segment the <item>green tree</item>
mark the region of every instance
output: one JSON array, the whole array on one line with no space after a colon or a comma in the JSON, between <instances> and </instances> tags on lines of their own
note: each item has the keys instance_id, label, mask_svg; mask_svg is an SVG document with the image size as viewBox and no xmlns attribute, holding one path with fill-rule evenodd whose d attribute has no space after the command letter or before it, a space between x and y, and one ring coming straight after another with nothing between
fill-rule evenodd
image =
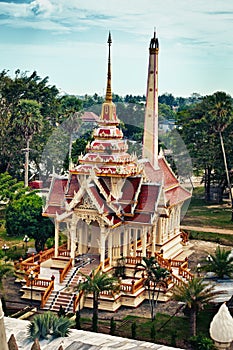
<instances>
[{"instance_id":1,"label":"green tree","mask_svg":"<svg viewBox=\"0 0 233 350\"><path fill-rule=\"evenodd\" d=\"M231 278L233 273L233 256L231 256L231 250L227 250L218 246L216 249L214 254L209 254L207 258L208 260L207 264L203 265L203 269L208 272L214 272L217 278L223 279L223 278L227 277Z\"/></svg>"},{"instance_id":2,"label":"green tree","mask_svg":"<svg viewBox=\"0 0 233 350\"><path fill-rule=\"evenodd\" d=\"M6 276L13 275L14 271L14 268L12 264L8 262L7 264L4 260L0 260L0 285L1 295L4 296L4 293L3 280Z\"/></svg>"},{"instance_id":3,"label":"green tree","mask_svg":"<svg viewBox=\"0 0 233 350\"><path fill-rule=\"evenodd\" d=\"M151 313L151 320L153 321L155 318L155 312L158 300L159 295L161 291L161 290L165 290L167 287L167 281L170 274L170 273L167 269L163 268L158 264L157 260L153 257L148 258L144 257L142 259L142 263L140 263L136 264L135 270L135 274L143 269L145 273L144 278L145 276L144 285L146 286L148 293L150 307Z\"/></svg>"},{"instance_id":4,"label":"green tree","mask_svg":"<svg viewBox=\"0 0 233 350\"><path fill-rule=\"evenodd\" d=\"M12 178L12 177L9 173L5 172L6 173L0 173L0 201L3 201L7 203L12 199L17 196L20 195L18 194L26 191L23 188L24 186L22 182L17 182L17 180Z\"/></svg>"},{"instance_id":5,"label":"green tree","mask_svg":"<svg viewBox=\"0 0 233 350\"><path fill-rule=\"evenodd\" d=\"M182 285L175 287L173 295L173 299L177 301L185 303L186 307L189 309L190 315L190 330L191 336L196 336L197 320L197 315L200 310L207 304L214 299L214 297L218 295L220 291L214 291L214 286L204 283L203 279L195 277L187 283L183 283Z\"/></svg>"},{"instance_id":6,"label":"green tree","mask_svg":"<svg viewBox=\"0 0 233 350\"><path fill-rule=\"evenodd\" d=\"M186 145L192 158L193 165L195 172L204 173L203 177L205 188L205 196L207 201L210 201L211 197L211 185L217 185L221 194L226 186L231 186L226 181L226 163L222 154L224 155L224 149L232 149L232 141L230 136L232 132L232 101L231 97L223 92L216 92L215 94L206 96L197 103L177 113L176 118L177 129L181 134L182 138ZM233 160L231 153L228 153L228 163L230 164ZM221 137L224 134L225 146L222 142Z\"/></svg>"},{"instance_id":7,"label":"green tree","mask_svg":"<svg viewBox=\"0 0 233 350\"><path fill-rule=\"evenodd\" d=\"M231 96L226 94L225 92L219 92L221 91L215 93L211 96L209 98L210 110L209 115L210 113L210 121L214 128L215 132L219 134L223 157L227 182L227 186L228 186L231 203L232 212L231 221L233 221L233 198L230 179L229 175L229 171L227 163L227 159L226 155L224 142L223 137L223 133L226 128L232 123L233 119L233 104Z\"/></svg>"},{"instance_id":8,"label":"green tree","mask_svg":"<svg viewBox=\"0 0 233 350\"><path fill-rule=\"evenodd\" d=\"M92 294L93 296L93 312L92 325L92 329L94 332L98 332L98 311L99 297L101 292L105 291L109 291L113 293L119 290L119 285L118 280L114 277L112 277L107 274L100 271L99 270L96 274L93 270L91 275L88 275L82 274L83 277L85 277L85 281L77 285L76 290L80 291L84 291L85 294Z\"/></svg>"},{"instance_id":9,"label":"green tree","mask_svg":"<svg viewBox=\"0 0 233 350\"><path fill-rule=\"evenodd\" d=\"M35 315L33 319L28 326L28 335L29 339L33 340L37 339L41 340L46 339L62 337L67 337L70 332L70 328L75 324L68 318L63 316L59 317L54 314L50 312L46 312L46 313Z\"/></svg>"},{"instance_id":10,"label":"green tree","mask_svg":"<svg viewBox=\"0 0 233 350\"><path fill-rule=\"evenodd\" d=\"M54 86L48 86L48 77L41 79L35 71L30 75L26 72L21 72L17 70L13 79L9 76L7 71L0 72L0 172L8 171L12 175L22 180L24 158L21 149L25 148L25 140L16 122L20 119L18 114L20 102L22 100L36 101L41 106L40 111L43 118L43 123L44 127L42 132L34 134L31 144L31 148L35 150L30 157L39 168L41 154L47 139L59 120L59 108L58 89Z\"/></svg>"},{"instance_id":11,"label":"green tree","mask_svg":"<svg viewBox=\"0 0 233 350\"><path fill-rule=\"evenodd\" d=\"M46 218L42 216L42 199L34 192L29 192L13 200L7 205L5 217L6 221L6 227L7 233L11 236L22 236L26 234L31 238L35 239L35 247L37 251L43 250L47 239L54 235L54 229L53 224L50 219Z\"/></svg>"}]
</instances>

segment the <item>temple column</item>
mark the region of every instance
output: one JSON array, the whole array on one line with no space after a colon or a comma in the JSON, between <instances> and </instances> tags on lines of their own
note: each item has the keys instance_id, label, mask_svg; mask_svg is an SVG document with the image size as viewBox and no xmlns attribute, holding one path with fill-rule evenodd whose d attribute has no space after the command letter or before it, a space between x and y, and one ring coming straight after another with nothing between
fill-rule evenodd
<instances>
[{"instance_id":1,"label":"temple column","mask_svg":"<svg viewBox=\"0 0 233 350\"><path fill-rule=\"evenodd\" d=\"M70 245L71 247L70 240L70 223L67 223L67 233L68 231L67 236L67 250L70 250Z\"/></svg>"},{"instance_id":2,"label":"temple column","mask_svg":"<svg viewBox=\"0 0 233 350\"><path fill-rule=\"evenodd\" d=\"M71 238L70 257L71 257L73 266L74 266L75 260L76 243L76 233L77 223L77 219L76 217L72 217L71 227L70 238Z\"/></svg>"},{"instance_id":3,"label":"temple column","mask_svg":"<svg viewBox=\"0 0 233 350\"><path fill-rule=\"evenodd\" d=\"M55 238L54 242L55 244L55 248L54 255L56 259L58 256L59 240L59 223L55 218L54 222L55 226Z\"/></svg>"},{"instance_id":4,"label":"temple column","mask_svg":"<svg viewBox=\"0 0 233 350\"><path fill-rule=\"evenodd\" d=\"M78 238L79 236L78 241L78 251L81 256L83 254L82 243L83 245L82 241L83 243L82 236L82 230L83 232L82 227L82 225L79 225L78 232Z\"/></svg>"},{"instance_id":5,"label":"temple column","mask_svg":"<svg viewBox=\"0 0 233 350\"><path fill-rule=\"evenodd\" d=\"M151 233L151 255L154 256L155 254L156 248L155 250L156 242L156 226L158 225L159 221L159 220L154 224L156 225L153 225Z\"/></svg>"},{"instance_id":6,"label":"temple column","mask_svg":"<svg viewBox=\"0 0 233 350\"><path fill-rule=\"evenodd\" d=\"M163 243L162 242L162 218L159 218L157 222L157 232L156 242L159 244ZM155 231L156 230L156 226L155 226L153 231Z\"/></svg>"},{"instance_id":7,"label":"temple column","mask_svg":"<svg viewBox=\"0 0 233 350\"><path fill-rule=\"evenodd\" d=\"M87 253L88 249L88 232L86 224L84 228L82 225L82 250L84 254Z\"/></svg>"},{"instance_id":8,"label":"temple column","mask_svg":"<svg viewBox=\"0 0 233 350\"><path fill-rule=\"evenodd\" d=\"M147 228L145 227L143 227L142 232L141 238L142 242L142 257L146 257L146 249L147 233Z\"/></svg>"},{"instance_id":9,"label":"temple column","mask_svg":"<svg viewBox=\"0 0 233 350\"><path fill-rule=\"evenodd\" d=\"M116 258L120 258L121 256L120 252L121 248L121 236L119 231L118 229L117 236L117 243L116 254Z\"/></svg>"},{"instance_id":10,"label":"temple column","mask_svg":"<svg viewBox=\"0 0 233 350\"><path fill-rule=\"evenodd\" d=\"M127 245L126 256L130 256L131 246L131 240L130 231L127 227L125 230L125 234L127 238Z\"/></svg>"},{"instance_id":11,"label":"temple column","mask_svg":"<svg viewBox=\"0 0 233 350\"><path fill-rule=\"evenodd\" d=\"M108 255L110 266L112 266L112 248L113 250L112 245L112 232L110 231L108 235Z\"/></svg>"},{"instance_id":12,"label":"temple column","mask_svg":"<svg viewBox=\"0 0 233 350\"><path fill-rule=\"evenodd\" d=\"M100 263L102 266L102 268L104 268L105 254L105 238L106 240L105 233L105 226L101 225L103 226L100 226Z\"/></svg>"},{"instance_id":13,"label":"temple column","mask_svg":"<svg viewBox=\"0 0 233 350\"><path fill-rule=\"evenodd\" d=\"M123 256L126 257L128 252L128 230L126 229L124 229L123 244Z\"/></svg>"},{"instance_id":14,"label":"temple column","mask_svg":"<svg viewBox=\"0 0 233 350\"><path fill-rule=\"evenodd\" d=\"M137 254L137 229L133 228L133 240L134 242L133 251L135 257Z\"/></svg>"}]
</instances>

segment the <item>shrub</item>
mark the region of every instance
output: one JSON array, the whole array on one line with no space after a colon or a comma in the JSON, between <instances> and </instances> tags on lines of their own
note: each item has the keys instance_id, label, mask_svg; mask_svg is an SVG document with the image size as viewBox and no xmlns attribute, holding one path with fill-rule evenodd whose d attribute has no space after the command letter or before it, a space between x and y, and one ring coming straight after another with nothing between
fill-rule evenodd
<instances>
[{"instance_id":1,"label":"shrub","mask_svg":"<svg viewBox=\"0 0 233 350\"><path fill-rule=\"evenodd\" d=\"M76 311L76 316L75 321L76 329L80 330L81 329L80 316L80 312L78 311Z\"/></svg>"},{"instance_id":2,"label":"shrub","mask_svg":"<svg viewBox=\"0 0 233 350\"><path fill-rule=\"evenodd\" d=\"M131 334L133 339L136 339L136 330L137 326L136 322L133 322L131 326Z\"/></svg>"},{"instance_id":3,"label":"shrub","mask_svg":"<svg viewBox=\"0 0 233 350\"><path fill-rule=\"evenodd\" d=\"M190 338L190 343L192 347L193 350L216 350L216 348L212 340L211 339L206 337L202 335L198 335Z\"/></svg>"},{"instance_id":4,"label":"shrub","mask_svg":"<svg viewBox=\"0 0 233 350\"><path fill-rule=\"evenodd\" d=\"M116 330L116 322L115 322L113 317L111 317L110 324L110 335L114 335Z\"/></svg>"},{"instance_id":5,"label":"shrub","mask_svg":"<svg viewBox=\"0 0 233 350\"><path fill-rule=\"evenodd\" d=\"M151 327L151 334L150 334L151 336L151 340L155 341L156 331L155 332L155 327L154 322Z\"/></svg>"}]
</instances>

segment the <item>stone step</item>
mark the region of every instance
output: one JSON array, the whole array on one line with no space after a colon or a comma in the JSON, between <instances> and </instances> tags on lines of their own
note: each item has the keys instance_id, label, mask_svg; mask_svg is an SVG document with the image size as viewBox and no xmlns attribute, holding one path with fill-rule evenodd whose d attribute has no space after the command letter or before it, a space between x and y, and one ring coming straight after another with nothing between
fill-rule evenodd
<instances>
[{"instance_id":1,"label":"stone step","mask_svg":"<svg viewBox=\"0 0 233 350\"><path fill-rule=\"evenodd\" d=\"M61 305L66 312L71 311L72 311L73 299L73 295L71 294L65 293L63 292L59 294L54 304L52 306L51 304L50 310L55 311L59 311Z\"/></svg>"}]
</instances>

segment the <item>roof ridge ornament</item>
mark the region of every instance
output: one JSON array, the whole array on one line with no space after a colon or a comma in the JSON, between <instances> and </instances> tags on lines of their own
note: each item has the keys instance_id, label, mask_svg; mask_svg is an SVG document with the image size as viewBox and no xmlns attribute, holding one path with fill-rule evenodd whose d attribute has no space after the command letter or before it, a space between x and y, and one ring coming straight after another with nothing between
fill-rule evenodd
<instances>
[{"instance_id":1,"label":"roof ridge ornament","mask_svg":"<svg viewBox=\"0 0 233 350\"><path fill-rule=\"evenodd\" d=\"M108 40L107 42L109 47L108 58L108 66L107 81L106 98L106 102L111 102L112 100L111 82L111 48L112 40L110 30L109 33Z\"/></svg>"}]
</instances>

